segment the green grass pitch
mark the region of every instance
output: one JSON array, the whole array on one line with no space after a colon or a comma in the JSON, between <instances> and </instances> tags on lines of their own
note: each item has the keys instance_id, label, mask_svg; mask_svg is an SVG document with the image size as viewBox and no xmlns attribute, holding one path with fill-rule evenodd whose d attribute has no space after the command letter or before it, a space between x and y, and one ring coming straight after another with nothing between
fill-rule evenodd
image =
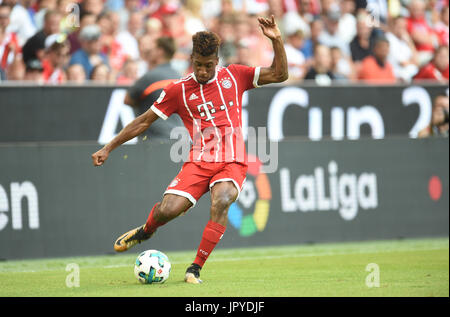
<instances>
[{"instance_id":1,"label":"green grass pitch","mask_svg":"<svg viewBox=\"0 0 450 317\"><path fill-rule=\"evenodd\" d=\"M449 237L441 238L323 244L233 249L221 249L220 246L212 253L201 273L204 283L199 285L190 285L183 282L184 273L194 256L195 250L187 252L166 252L172 264L171 274L167 282L162 284L141 285L134 276L133 267L137 253L130 251L126 254L114 255L14 261L0 262L0 296L107 296L190 297L194 296L233 297L245 297L262 296L266 297L337 296L353 297L368 296L400 296L404 297L417 296L449 297ZM79 268L79 287L68 287L66 281L72 276L71 263L75 263ZM379 285L367 285L366 280L374 282L373 275L376 271L365 269L374 267L370 263L376 264L379 275ZM150 249L157 248L148 243Z\"/></svg>"}]
</instances>

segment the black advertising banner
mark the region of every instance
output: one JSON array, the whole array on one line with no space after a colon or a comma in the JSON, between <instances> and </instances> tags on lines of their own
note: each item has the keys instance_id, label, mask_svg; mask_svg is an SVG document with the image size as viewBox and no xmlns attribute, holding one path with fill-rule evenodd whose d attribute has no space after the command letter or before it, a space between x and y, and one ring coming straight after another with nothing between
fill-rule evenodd
<instances>
[{"instance_id":1,"label":"black advertising banner","mask_svg":"<svg viewBox=\"0 0 450 317\"><path fill-rule=\"evenodd\" d=\"M243 109L242 113L244 136L248 127L267 127L269 136L272 141L278 141L293 136L301 136L316 140L330 137L335 140L348 139L357 139L361 137L381 138L391 135L416 136L418 131L429 123L431 116L431 106L436 94L448 94L448 86L437 85L427 86L332 86L328 87L310 86L269 86L251 90L244 94L242 103ZM136 115L132 108L123 104L127 87L91 86L34 86L26 87L0 86L0 142L59 141L96 141L102 144L107 142L125 125L134 119ZM129 142L136 143L137 138Z\"/></svg>"},{"instance_id":2,"label":"black advertising banner","mask_svg":"<svg viewBox=\"0 0 450 317\"><path fill-rule=\"evenodd\" d=\"M258 159L251 161L244 187L237 201L229 209L227 230L220 244L220 248L277 245L314 242L330 242L441 236L449 235L449 138L420 140L404 137L378 140L310 141L288 140L279 142L270 155L271 171L259 167ZM93 167L90 155L100 147L96 144L31 143L19 145L0 145L0 258L7 259L107 254L113 252L113 242L121 233L144 223L153 204L160 200L165 189L179 171L181 163L175 163L169 158L174 143L145 142L137 145L125 145L115 150L103 167ZM152 239L151 245L161 250L196 250L204 227L209 218L210 195L206 193L194 208L161 228ZM144 242L135 252L149 248Z\"/></svg>"}]
</instances>

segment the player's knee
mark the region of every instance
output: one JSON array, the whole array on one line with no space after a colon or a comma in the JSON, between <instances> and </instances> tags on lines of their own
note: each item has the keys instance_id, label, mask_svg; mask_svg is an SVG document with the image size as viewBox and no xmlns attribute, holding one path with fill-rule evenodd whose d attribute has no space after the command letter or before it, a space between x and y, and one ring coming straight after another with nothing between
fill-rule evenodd
<instances>
[{"instance_id":1,"label":"player's knee","mask_svg":"<svg viewBox=\"0 0 450 317\"><path fill-rule=\"evenodd\" d=\"M175 202L168 200L163 200L163 201L159 206L158 211L155 215L156 219L161 222L165 222L169 221L174 218L180 213L179 208Z\"/></svg>"},{"instance_id":2,"label":"player's knee","mask_svg":"<svg viewBox=\"0 0 450 317\"><path fill-rule=\"evenodd\" d=\"M213 196L212 205L213 210L219 213L222 213L227 211L229 207L235 200L237 195L232 191L222 191Z\"/></svg>"}]
</instances>

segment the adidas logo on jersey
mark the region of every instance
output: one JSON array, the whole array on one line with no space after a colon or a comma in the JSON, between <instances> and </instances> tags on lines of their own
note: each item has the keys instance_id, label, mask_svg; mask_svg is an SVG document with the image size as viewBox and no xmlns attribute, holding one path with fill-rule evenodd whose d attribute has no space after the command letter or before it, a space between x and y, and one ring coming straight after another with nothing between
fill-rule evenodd
<instances>
[{"instance_id":1,"label":"adidas logo on jersey","mask_svg":"<svg viewBox=\"0 0 450 317\"><path fill-rule=\"evenodd\" d=\"M194 93L193 92L189 98L190 102L192 100L198 99L198 96Z\"/></svg>"}]
</instances>

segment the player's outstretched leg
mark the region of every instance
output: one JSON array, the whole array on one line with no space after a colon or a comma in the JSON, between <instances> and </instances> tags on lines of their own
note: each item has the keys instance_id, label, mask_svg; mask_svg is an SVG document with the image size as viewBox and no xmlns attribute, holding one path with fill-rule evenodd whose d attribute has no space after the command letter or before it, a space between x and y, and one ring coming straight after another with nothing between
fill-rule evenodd
<instances>
[{"instance_id":1,"label":"player's outstretched leg","mask_svg":"<svg viewBox=\"0 0 450 317\"><path fill-rule=\"evenodd\" d=\"M232 182L221 182L214 185L211 189L211 205L210 218L203 232L202 239L198 248L196 257L193 263L187 268L185 276L185 282L193 284L203 283L200 277L200 271L208 257L222 237L226 229L227 219L227 213L230 206L236 199L238 195L238 191Z\"/></svg>"},{"instance_id":2,"label":"player's outstretched leg","mask_svg":"<svg viewBox=\"0 0 450 317\"><path fill-rule=\"evenodd\" d=\"M163 201L154 205L149 215L145 224L129 231L119 237L114 244L114 250L118 252L126 251L138 244L150 238L155 232L157 228L165 224L190 208L192 204L189 200L181 196L171 194L167 194L163 196Z\"/></svg>"}]
</instances>

